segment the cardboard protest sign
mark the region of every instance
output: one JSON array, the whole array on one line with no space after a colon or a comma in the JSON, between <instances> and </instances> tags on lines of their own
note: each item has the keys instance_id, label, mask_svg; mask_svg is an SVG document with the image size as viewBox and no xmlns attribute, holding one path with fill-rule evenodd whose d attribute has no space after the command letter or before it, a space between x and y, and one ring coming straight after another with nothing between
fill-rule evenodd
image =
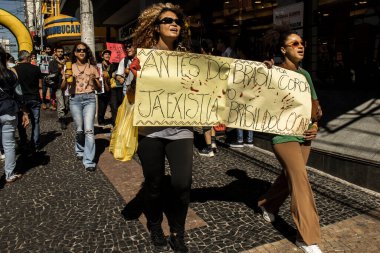
<instances>
[{"instance_id":1,"label":"cardboard protest sign","mask_svg":"<svg viewBox=\"0 0 380 253\"><path fill-rule=\"evenodd\" d=\"M126 56L123 45L119 43L111 43L107 42L106 44L106 48L112 52L111 54L110 61L112 63L119 63L122 59L126 57Z\"/></svg>"},{"instance_id":2,"label":"cardboard protest sign","mask_svg":"<svg viewBox=\"0 0 380 253\"><path fill-rule=\"evenodd\" d=\"M45 74L49 74L49 70L48 69L49 63L52 59L52 56L44 55L37 54L37 66L39 66L41 71L41 73Z\"/></svg>"},{"instance_id":3,"label":"cardboard protest sign","mask_svg":"<svg viewBox=\"0 0 380 253\"><path fill-rule=\"evenodd\" d=\"M270 69L260 62L235 59L215 56L149 49L138 49L137 56L140 61L141 69L138 73L136 91L136 101L134 117L134 125L141 126L213 126L222 122L229 127L278 134L301 136L308 126L311 113L311 98L310 87L305 77L301 74L274 66Z\"/></svg>"}]
</instances>

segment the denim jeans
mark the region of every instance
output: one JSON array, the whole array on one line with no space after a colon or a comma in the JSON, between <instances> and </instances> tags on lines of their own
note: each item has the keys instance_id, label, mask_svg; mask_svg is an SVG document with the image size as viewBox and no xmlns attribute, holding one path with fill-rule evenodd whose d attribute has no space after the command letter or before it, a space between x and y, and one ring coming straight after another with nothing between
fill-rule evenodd
<instances>
[{"instance_id":1,"label":"denim jeans","mask_svg":"<svg viewBox=\"0 0 380 253\"><path fill-rule=\"evenodd\" d=\"M38 148L40 145L40 112L41 102L38 100L25 100L24 104L29 111L30 113L30 119L32 127L32 134L31 141L34 147ZM20 125L20 121L19 124L18 128L19 132L20 141L22 144L26 144L27 138L26 129L22 126Z\"/></svg>"},{"instance_id":2,"label":"denim jeans","mask_svg":"<svg viewBox=\"0 0 380 253\"><path fill-rule=\"evenodd\" d=\"M64 96L65 96L63 91L62 90L58 88L55 93L56 97L57 112L59 120L60 118L64 118L65 114L65 100Z\"/></svg>"},{"instance_id":3,"label":"denim jeans","mask_svg":"<svg viewBox=\"0 0 380 253\"><path fill-rule=\"evenodd\" d=\"M75 152L77 156L83 156L83 163L85 168L97 166L94 161L96 148L95 147L94 124L96 105L96 97L95 93L86 93L84 94L75 94L70 97L70 110L76 127L76 131Z\"/></svg>"},{"instance_id":4,"label":"denim jeans","mask_svg":"<svg viewBox=\"0 0 380 253\"><path fill-rule=\"evenodd\" d=\"M17 123L17 116L13 116L6 114L1 116L0 117L0 124L2 136L2 143L4 150L5 158L5 162L4 167L6 180L7 179L14 175L14 170L16 166L16 159L15 150L16 146L15 141L15 134Z\"/></svg>"},{"instance_id":5,"label":"denim jeans","mask_svg":"<svg viewBox=\"0 0 380 253\"><path fill-rule=\"evenodd\" d=\"M244 137L244 130L242 129L237 129L237 142L242 143L243 143ZM248 143L252 143L253 141L253 131L247 130L247 141Z\"/></svg>"}]
</instances>

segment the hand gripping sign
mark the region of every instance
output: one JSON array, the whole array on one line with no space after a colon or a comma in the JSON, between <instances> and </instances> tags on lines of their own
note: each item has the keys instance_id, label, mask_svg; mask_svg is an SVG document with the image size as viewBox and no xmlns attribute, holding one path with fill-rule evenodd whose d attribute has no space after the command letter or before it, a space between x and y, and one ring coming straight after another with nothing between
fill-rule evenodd
<instances>
[{"instance_id":1,"label":"hand gripping sign","mask_svg":"<svg viewBox=\"0 0 380 253\"><path fill-rule=\"evenodd\" d=\"M295 72L274 66L270 70L261 62L250 61L207 55L149 49L138 49L137 54L141 68L138 72L136 90L134 125L139 126L212 126L220 124L224 124L228 127L278 134L301 136L309 124L311 112L311 98L310 87L305 77Z\"/></svg>"}]
</instances>

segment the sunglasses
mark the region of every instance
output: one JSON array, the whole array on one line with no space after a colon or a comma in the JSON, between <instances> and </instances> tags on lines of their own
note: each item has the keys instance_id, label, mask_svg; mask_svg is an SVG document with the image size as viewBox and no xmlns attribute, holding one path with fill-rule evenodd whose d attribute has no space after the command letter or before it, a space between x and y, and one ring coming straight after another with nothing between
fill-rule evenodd
<instances>
[{"instance_id":1,"label":"sunglasses","mask_svg":"<svg viewBox=\"0 0 380 253\"><path fill-rule=\"evenodd\" d=\"M75 52L76 51L78 53L83 52L81 53L86 53L87 51L87 49L80 48L76 48Z\"/></svg>"},{"instance_id":2,"label":"sunglasses","mask_svg":"<svg viewBox=\"0 0 380 253\"><path fill-rule=\"evenodd\" d=\"M306 41L294 41L290 43L285 46L290 46L294 48L296 48L300 46L301 45L304 47L306 47Z\"/></svg>"},{"instance_id":3,"label":"sunglasses","mask_svg":"<svg viewBox=\"0 0 380 253\"><path fill-rule=\"evenodd\" d=\"M174 19L169 17L165 17L158 21L159 24L172 24L174 21L177 25L182 26L184 24L183 20L179 19Z\"/></svg>"}]
</instances>

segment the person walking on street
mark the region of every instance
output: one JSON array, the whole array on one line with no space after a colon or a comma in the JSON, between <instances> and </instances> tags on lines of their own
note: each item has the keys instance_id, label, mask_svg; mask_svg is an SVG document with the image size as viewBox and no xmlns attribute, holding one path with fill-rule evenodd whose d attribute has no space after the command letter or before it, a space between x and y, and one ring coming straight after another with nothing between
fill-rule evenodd
<instances>
[{"instance_id":1,"label":"person walking on street","mask_svg":"<svg viewBox=\"0 0 380 253\"><path fill-rule=\"evenodd\" d=\"M125 81L123 76L117 76L116 74L117 68L118 67L113 64L111 64L109 73L110 75L110 81L109 79L110 85L110 105L112 121L112 126L115 126L116 119L118 111L119 106L122 104L124 97L123 89L124 83Z\"/></svg>"},{"instance_id":2,"label":"person walking on street","mask_svg":"<svg viewBox=\"0 0 380 253\"><path fill-rule=\"evenodd\" d=\"M64 130L67 128L66 123L65 114L65 110L64 93L61 89L62 77L62 71L64 67L66 61L64 57L64 51L63 47L59 46L54 49L55 53L54 53L52 61L50 61L49 66L49 75L50 79L53 83L51 86L53 91L55 91L56 102L57 110L57 114L61 129Z\"/></svg>"},{"instance_id":3,"label":"person walking on street","mask_svg":"<svg viewBox=\"0 0 380 253\"><path fill-rule=\"evenodd\" d=\"M0 46L0 124L1 140L5 155L4 160L5 179L7 183L12 183L19 179L22 175L15 173L16 161L16 153L15 132L16 130L18 113L22 108L22 119L21 119L23 127L27 127L29 123L28 115L25 109L22 105L22 96L16 94L15 90L17 85L17 75L11 70L7 68L6 57L6 53L3 47Z\"/></svg>"},{"instance_id":4,"label":"person walking on street","mask_svg":"<svg viewBox=\"0 0 380 253\"><path fill-rule=\"evenodd\" d=\"M9 53L6 53L6 64L7 68L12 70L13 72L14 70L14 66L16 66L14 57ZM0 161L4 161L5 159L4 149L2 143L2 133L0 130Z\"/></svg>"},{"instance_id":5,"label":"person walking on street","mask_svg":"<svg viewBox=\"0 0 380 253\"><path fill-rule=\"evenodd\" d=\"M41 108L44 110L49 109L54 111L55 110L56 110L54 99L53 97L54 93L53 88L46 82L44 77L45 77L50 73L45 73L45 72L41 75L43 76L42 87L42 103ZM49 46L51 45L46 45L40 54L44 56L44 57L48 56L48 57L52 56L53 52L51 47ZM47 98L48 96L49 93L49 99ZM44 68L40 69L43 70L43 69Z\"/></svg>"},{"instance_id":6,"label":"person walking on street","mask_svg":"<svg viewBox=\"0 0 380 253\"><path fill-rule=\"evenodd\" d=\"M18 79L22 89L24 104L30 113L32 128L32 135L30 144L30 148L34 151L40 149L40 115L41 101L39 91L40 88L42 88L42 75L40 71L39 67L35 66L30 63L31 58L31 54L26 50L22 50L18 53L19 63L14 69L15 69L17 73ZM27 144L27 135L25 127L19 122L18 128L20 140L20 143L22 146Z\"/></svg>"},{"instance_id":7,"label":"person walking on street","mask_svg":"<svg viewBox=\"0 0 380 253\"><path fill-rule=\"evenodd\" d=\"M272 140L275 154L283 168L281 173L267 193L259 198L258 205L261 208L263 217L267 222L274 222L275 216L278 212L280 207L285 201L289 194L291 195L291 213L298 232L296 241L296 245L301 248L304 252L311 253L322 253L318 245L321 243L321 236L319 218L312 190L307 176L306 165L309 156L311 145L311 141L316 138L318 128L314 124L310 124L310 128L304 132L304 137L287 136L277 135ZM300 63L304 57L305 50L305 46L304 42L300 36L290 31L281 33L279 40L281 53L283 57L283 62L279 65L281 67L304 75L310 86L312 100L317 100L317 96L310 76L308 72L300 67ZM315 116L310 120L317 121L322 114L319 107Z\"/></svg>"},{"instance_id":8,"label":"person walking on street","mask_svg":"<svg viewBox=\"0 0 380 253\"><path fill-rule=\"evenodd\" d=\"M111 78L113 73L116 69L116 67L110 62L111 52L112 51L105 49L107 50L103 50L102 55L101 70L103 81L103 93L98 93L98 123L101 127L105 125L105 116L107 107L110 101L111 91Z\"/></svg>"},{"instance_id":9,"label":"person walking on street","mask_svg":"<svg viewBox=\"0 0 380 253\"><path fill-rule=\"evenodd\" d=\"M129 40L125 42L125 49L127 56L119 62L118 68L116 72L116 79L117 79L119 83L123 84L123 94L126 95L126 93L135 77L132 71L130 71L130 66L134 57L136 53L135 48L132 43L133 42Z\"/></svg>"},{"instance_id":10,"label":"person walking on street","mask_svg":"<svg viewBox=\"0 0 380 253\"><path fill-rule=\"evenodd\" d=\"M216 151L217 146L216 143L216 135L214 127L202 127L202 131L203 133L206 146L203 146L199 151L199 155L209 157L214 157L215 155L214 150ZM200 50L202 54L211 55L212 55L212 48L206 40L202 41Z\"/></svg>"},{"instance_id":11,"label":"person walking on street","mask_svg":"<svg viewBox=\"0 0 380 253\"><path fill-rule=\"evenodd\" d=\"M75 152L77 159L82 161L85 169L92 172L96 170L95 155L95 148L94 122L96 107L96 99L95 90L101 90L101 85L99 79L100 76L91 50L86 43L80 42L74 45L70 64L70 68L66 65L67 70L71 68L72 74L67 71L64 75L61 88L64 90L68 89L70 92L70 110L76 127Z\"/></svg>"},{"instance_id":12,"label":"person walking on street","mask_svg":"<svg viewBox=\"0 0 380 253\"><path fill-rule=\"evenodd\" d=\"M190 200L190 194L192 179L193 151L193 132L191 127L139 127L139 143L137 153L140 159L142 166L145 180L144 185L144 194L145 212L147 219L147 226L150 232L150 236L155 249L159 250L166 249L168 243L176 253L187 253L188 249L184 241L185 221ZM144 10L139 17L135 32L133 36L133 40L134 48L151 48L163 50L178 51L186 51L189 49L190 39L184 25L184 16L179 6L168 3L158 3ZM170 208L168 218L170 229L170 234L168 242L164 236L161 224L163 220L163 199L168 196L163 196L163 190L165 175L165 156L169 162L171 174L170 180L173 194L174 196ZM131 66L137 61L135 57ZM160 85L165 86L165 82Z\"/></svg>"}]
</instances>

